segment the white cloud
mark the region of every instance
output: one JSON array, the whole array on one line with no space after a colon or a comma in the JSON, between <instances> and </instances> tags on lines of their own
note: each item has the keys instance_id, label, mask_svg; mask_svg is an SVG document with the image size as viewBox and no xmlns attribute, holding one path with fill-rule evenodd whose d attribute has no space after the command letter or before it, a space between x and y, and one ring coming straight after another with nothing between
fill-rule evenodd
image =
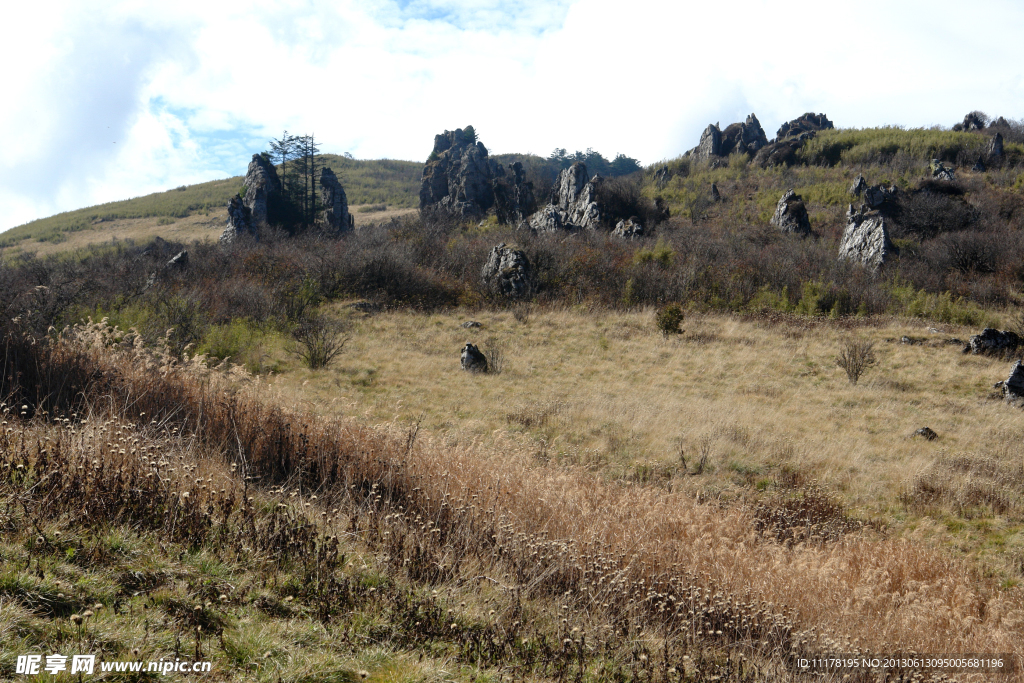
<instances>
[{"instance_id":1,"label":"white cloud","mask_svg":"<svg viewBox=\"0 0 1024 683\"><path fill-rule=\"evenodd\" d=\"M755 111L770 137L781 122L811 110L827 113L839 126L952 124L973 108L1017 118L1024 102L1024 47L1011 36L993 39L993 32L1023 24L1024 9L1012 2L975 2L969 12L953 2L862 2L852 11L810 1L780 3L752 0L672 4L654 0L507 3L499 0L258 1L242 5L185 0L172 5L135 1L88 8L76 2L16 9L8 24L19 27L0 48L7 69L0 76L7 106L0 110L0 124L14 135L0 164L0 201L6 210L0 229L58 211L243 172L248 158L283 130L316 133L325 151L351 152L358 157L426 158L435 132L473 123L490 150L546 153L555 147L628 153L647 163L678 155L693 145L708 122L727 124Z\"/></svg>"}]
</instances>

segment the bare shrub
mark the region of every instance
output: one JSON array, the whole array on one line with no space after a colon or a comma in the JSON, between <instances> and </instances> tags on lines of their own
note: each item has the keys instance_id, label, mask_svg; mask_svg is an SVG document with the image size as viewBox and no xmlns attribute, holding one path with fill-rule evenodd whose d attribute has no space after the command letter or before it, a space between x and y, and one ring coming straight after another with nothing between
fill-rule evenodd
<instances>
[{"instance_id":1,"label":"bare shrub","mask_svg":"<svg viewBox=\"0 0 1024 683\"><path fill-rule=\"evenodd\" d=\"M851 384L855 385L866 370L878 362L874 354L874 346L873 342L861 340L847 339L842 343L839 354L836 358L836 364L845 371Z\"/></svg>"},{"instance_id":2,"label":"bare shrub","mask_svg":"<svg viewBox=\"0 0 1024 683\"><path fill-rule=\"evenodd\" d=\"M303 318L292 331L292 336L297 345L290 350L296 355L311 369L318 369L327 366L342 350L349 338L345 336L348 326L342 321L319 315Z\"/></svg>"},{"instance_id":3,"label":"bare shrub","mask_svg":"<svg viewBox=\"0 0 1024 683\"><path fill-rule=\"evenodd\" d=\"M503 341L495 337L490 337L484 342L482 351L487 359L487 367L486 372L489 374L500 374L503 370L506 357L505 352L505 345Z\"/></svg>"},{"instance_id":4,"label":"bare shrub","mask_svg":"<svg viewBox=\"0 0 1024 683\"><path fill-rule=\"evenodd\" d=\"M529 322L532 312L532 305L527 302L521 302L515 304L512 308L512 313L515 320L521 324L526 324Z\"/></svg>"}]
</instances>

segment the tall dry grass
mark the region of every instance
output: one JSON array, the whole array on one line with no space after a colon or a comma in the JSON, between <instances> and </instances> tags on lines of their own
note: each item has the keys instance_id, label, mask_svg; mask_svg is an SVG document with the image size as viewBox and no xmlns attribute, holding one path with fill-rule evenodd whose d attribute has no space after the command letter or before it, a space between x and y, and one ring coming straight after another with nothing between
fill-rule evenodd
<instances>
[{"instance_id":1,"label":"tall dry grass","mask_svg":"<svg viewBox=\"0 0 1024 683\"><path fill-rule=\"evenodd\" d=\"M778 656L837 651L942 653L1003 652L1024 656L1024 594L1020 589L1000 590L958 561L912 541L844 534L837 540L780 544L757 533L755 513L655 488L608 483L577 469L540 466L521 450L496 448L487 453L474 444L452 447L402 431L369 428L352 421L289 410L272 402L259 382L241 388L216 376L151 354L107 329L96 326L67 335L51 347L9 336L5 378L21 372L22 382L4 387L34 411L68 410L83 395L105 402L125 414L171 421L243 464L245 473L267 483L287 481L324 496L354 495L363 508L366 537L385 543L391 523L415 521L421 533L405 541L418 544L437 572L469 560L503 568L524 594L561 595L579 610L609 612L703 638L712 637L766 648Z\"/></svg>"}]
</instances>

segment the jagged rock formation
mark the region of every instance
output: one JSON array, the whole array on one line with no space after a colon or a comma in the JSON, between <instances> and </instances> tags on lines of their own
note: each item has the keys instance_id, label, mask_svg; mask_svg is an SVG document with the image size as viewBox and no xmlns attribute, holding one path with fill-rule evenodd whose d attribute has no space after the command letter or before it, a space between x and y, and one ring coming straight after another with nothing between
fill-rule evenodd
<instances>
[{"instance_id":1,"label":"jagged rock formation","mask_svg":"<svg viewBox=\"0 0 1024 683\"><path fill-rule=\"evenodd\" d=\"M847 213L848 222L842 238L839 250L839 259L857 262L872 270L877 270L891 256L899 254L898 250L890 240L885 216L878 212L856 211L851 203Z\"/></svg>"},{"instance_id":2,"label":"jagged rock formation","mask_svg":"<svg viewBox=\"0 0 1024 683\"><path fill-rule=\"evenodd\" d=\"M613 236L625 239L638 239L644 236L644 230L637 217L630 217L629 219L619 221L612 233Z\"/></svg>"},{"instance_id":3,"label":"jagged rock formation","mask_svg":"<svg viewBox=\"0 0 1024 683\"><path fill-rule=\"evenodd\" d=\"M481 277L484 284L492 293L511 299L525 299L532 295L533 289L533 271L525 253L502 243L492 248L481 273Z\"/></svg>"},{"instance_id":4,"label":"jagged rock formation","mask_svg":"<svg viewBox=\"0 0 1024 683\"><path fill-rule=\"evenodd\" d=\"M521 163L517 161L508 165L507 169L500 165L496 165L492 184L495 214L500 224L517 225L523 222L525 218L535 210L536 202L533 191L533 183L526 181L525 171Z\"/></svg>"},{"instance_id":5,"label":"jagged rock formation","mask_svg":"<svg viewBox=\"0 0 1024 683\"><path fill-rule=\"evenodd\" d=\"M834 124L822 113L816 114L809 112L798 118L782 124L776 135L775 142L795 137L801 140L807 140L820 130L834 129Z\"/></svg>"},{"instance_id":6,"label":"jagged rock formation","mask_svg":"<svg viewBox=\"0 0 1024 683\"><path fill-rule=\"evenodd\" d=\"M950 182L955 181L955 172L953 168L945 166L940 159L937 158L932 160L930 167L934 179Z\"/></svg>"},{"instance_id":7,"label":"jagged rock formation","mask_svg":"<svg viewBox=\"0 0 1024 683\"><path fill-rule=\"evenodd\" d=\"M981 354L993 354L1016 350L1024 341L1015 332L999 330L992 328L985 328L980 334L971 336L963 349L964 353Z\"/></svg>"},{"instance_id":8,"label":"jagged rock formation","mask_svg":"<svg viewBox=\"0 0 1024 683\"><path fill-rule=\"evenodd\" d=\"M221 242L227 244L232 242L241 235L248 235L256 237L257 233L252 216L252 212L249 207L245 205L241 196L236 194L231 200L228 206L228 223L220 238Z\"/></svg>"},{"instance_id":9,"label":"jagged rock formation","mask_svg":"<svg viewBox=\"0 0 1024 683\"><path fill-rule=\"evenodd\" d=\"M492 207L494 199L491 181L494 174L486 149L482 143L474 141L472 134L467 134L462 128L435 135L433 150L423 172L420 193L420 209L440 208L459 213L464 216L479 216Z\"/></svg>"},{"instance_id":10,"label":"jagged rock formation","mask_svg":"<svg viewBox=\"0 0 1024 683\"><path fill-rule=\"evenodd\" d=\"M792 165L796 160L796 154L806 141L813 138L819 131L834 128L834 124L823 114L806 113L796 119L782 124L775 139L758 151L753 161L763 168L785 165Z\"/></svg>"},{"instance_id":11,"label":"jagged rock formation","mask_svg":"<svg viewBox=\"0 0 1024 683\"><path fill-rule=\"evenodd\" d=\"M734 123L721 130L717 124L711 124L703 131L699 144L687 153L694 160L703 161L717 157L724 157L734 153L744 153L755 154L768 143L766 135L755 114L751 113L744 122Z\"/></svg>"},{"instance_id":12,"label":"jagged rock formation","mask_svg":"<svg viewBox=\"0 0 1024 683\"><path fill-rule=\"evenodd\" d=\"M981 130L985 128L985 121L980 112L974 111L965 115L963 122L954 125L952 130L962 132Z\"/></svg>"},{"instance_id":13,"label":"jagged rock formation","mask_svg":"<svg viewBox=\"0 0 1024 683\"><path fill-rule=\"evenodd\" d=\"M254 154L248 168L245 180L245 192L242 200L246 207L250 209L254 226L258 227L267 224L270 205L279 195L281 191L281 184L273 164L260 154Z\"/></svg>"},{"instance_id":14,"label":"jagged rock formation","mask_svg":"<svg viewBox=\"0 0 1024 683\"><path fill-rule=\"evenodd\" d=\"M463 370L471 372L487 372L488 368L488 363L486 358L473 343L467 343L462 350L461 355L461 366Z\"/></svg>"},{"instance_id":15,"label":"jagged rock formation","mask_svg":"<svg viewBox=\"0 0 1024 683\"><path fill-rule=\"evenodd\" d=\"M243 192L232 198L228 207L228 223L220 238L222 243L230 243L240 235L247 234L256 237L258 228L267 224L271 211L272 204L280 198L281 184L273 164L260 154L254 154L247 170L244 183Z\"/></svg>"},{"instance_id":16,"label":"jagged rock formation","mask_svg":"<svg viewBox=\"0 0 1024 683\"><path fill-rule=\"evenodd\" d=\"M716 124L709 124L702 134L698 145L687 153L692 158L696 161L704 161L714 156L721 156L721 132Z\"/></svg>"},{"instance_id":17,"label":"jagged rock formation","mask_svg":"<svg viewBox=\"0 0 1024 683\"><path fill-rule=\"evenodd\" d=\"M717 183L712 183L711 188L711 195L713 201L717 202L721 201L721 196L716 184Z\"/></svg>"},{"instance_id":18,"label":"jagged rock formation","mask_svg":"<svg viewBox=\"0 0 1024 683\"><path fill-rule=\"evenodd\" d=\"M872 209L879 209L888 202L895 200L898 191L896 185L894 184L887 188L881 185L877 185L868 187L864 190L864 197L866 205Z\"/></svg>"},{"instance_id":19,"label":"jagged rock formation","mask_svg":"<svg viewBox=\"0 0 1024 683\"><path fill-rule=\"evenodd\" d=\"M972 172L986 172L986 167L983 154L981 155L972 167Z\"/></svg>"},{"instance_id":20,"label":"jagged rock formation","mask_svg":"<svg viewBox=\"0 0 1024 683\"><path fill-rule=\"evenodd\" d=\"M511 163L507 169L488 157L487 149L482 143L474 140L474 134L457 128L435 136L433 150L423 170L420 194L420 210L448 210L465 217L479 217L494 206L500 223L518 224L535 209L532 183L525 180L525 173L520 162Z\"/></svg>"},{"instance_id":21,"label":"jagged rock formation","mask_svg":"<svg viewBox=\"0 0 1024 683\"><path fill-rule=\"evenodd\" d=\"M779 200L775 213L770 221L772 225L784 232L805 235L810 234L811 228L807 211L801 197L792 189L788 189Z\"/></svg>"},{"instance_id":22,"label":"jagged rock formation","mask_svg":"<svg viewBox=\"0 0 1024 683\"><path fill-rule=\"evenodd\" d=\"M320 185L320 204L322 208L317 218L317 224L321 229L334 234L339 234L354 229L354 217L350 214L346 194L336 175L330 167L324 167L321 172L319 181Z\"/></svg>"},{"instance_id":23,"label":"jagged rock formation","mask_svg":"<svg viewBox=\"0 0 1024 683\"><path fill-rule=\"evenodd\" d=\"M561 172L556 180L551 203L529 218L529 227L536 232L553 232L561 230L595 230L601 221L601 213L597 198L601 178L597 175L588 180L586 165L581 162L577 162Z\"/></svg>"},{"instance_id":24,"label":"jagged rock formation","mask_svg":"<svg viewBox=\"0 0 1024 683\"><path fill-rule=\"evenodd\" d=\"M867 188L867 184L863 175L858 175L851 186L849 192L859 198L864 190Z\"/></svg>"},{"instance_id":25,"label":"jagged rock formation","mask_svg":"<svg viewBox=\"0 0 1024 683\"><path fill-rule=\"evenodd\" d=\"M1003 149L1003 138L1001 133L996 133L991 139L988 148L987 154L990 159L997 159L1003 157L1004 152Z\"/></svg>"},{"instance_id":26,"label":"jagged rock formation","mask_svg":"<svg viewBox=\"0 0 1024 683\"><path fill-rule=\"evenodd\" d=\"M1024 398L1024 366L1018 359L1011 369L1010 375L1001 384L1003 395L1007 401L1018 401Z\"/></svg>"},{"instance_id":27,"label":"jagged rock formation","mask_svg":"<svg viewBox=\"0 0 1024 683\"><path fill-rule=\"evenodd\" d=\"M990 122L988 128L999 128L1010 129L1010 123L1003 116L999 116L998 118Z\"/></svg>"}]
</instances>

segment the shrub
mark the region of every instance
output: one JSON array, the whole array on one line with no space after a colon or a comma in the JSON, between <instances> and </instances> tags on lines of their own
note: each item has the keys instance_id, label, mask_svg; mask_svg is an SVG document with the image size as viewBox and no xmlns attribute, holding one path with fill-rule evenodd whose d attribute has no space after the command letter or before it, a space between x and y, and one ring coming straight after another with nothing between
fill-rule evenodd
<instances>
[{"instance_id":1,"label":"shrub","mask_svg":"<svg viewBox=\"0 0 1024 683\"><path fill-rule=\"evenodd\" d=\"M658 328L664 335L677 334L682 334L680 326L684 318L682 307L678 304L668 304L660 309L656 316L656 323Z\"/></svg>"},{"instance_id":2,"label":"shrub","mask_svg":"<svg viewBox=\"0 0 1024 683\"><path fill-rule=\"evenodd\" d=\"M345 323L339 320L317 315L304 318L299 322L292 332L292 336L298 346L293 348L291 352L300 357L309 368L314 370L327 366L342 350L348 339L344 334L348 327Z\"/></svg>"},{"instance_id":3,"label":"shrub","mask_svg":"<svg viewBox=\"0 0 1024 683\"><path fill-rule=\"evenodd\" d=\"M504 342L495 337L490 337L484 342L482 352L487 360L487 365L486 372L489 374L501 374L504 368L504 363L506 358Z\"/></svg>"},{"instance_id":4,"label":"shrub","mask_svg":"<svg viewBox=\"0 0 1024 683\"><path fill-rule=\"evenodd\" d=\"M877 363L873 350L874 344L870 341L847 339L842 344L836 360L837 365L845 371L851 384L856 385L859 379L867 369Z\"/></svg>"}]
</instances>

